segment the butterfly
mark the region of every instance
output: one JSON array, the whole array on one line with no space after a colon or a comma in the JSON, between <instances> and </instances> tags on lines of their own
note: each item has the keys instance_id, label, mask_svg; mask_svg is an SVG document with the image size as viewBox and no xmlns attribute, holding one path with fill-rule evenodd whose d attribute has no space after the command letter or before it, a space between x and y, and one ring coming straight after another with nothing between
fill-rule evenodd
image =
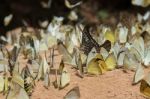
<instances>
[{"instance_id":1,"label":"butterfly","mask_svg":"<svg viewBox=\"0 0 150 99\"><path fill-rule=\"evenodd\" d=\"M141 81L144 77L144 69L141 64L142 63L139 63L136 69L133 81L133 84L136 84Z\"/></svg>"},{"instance_id":2,"label":"butterfly","mask_svg":"<svg viewBox=\"0 0 150 99\"><path fill-rule=\"evenodd\" d=\"M95 75L100 74L102 74L107 71L115 69L116 65L117 67L117 62L113 53L109 54L104 60L103 56L99 53L95 53L96 50L93 48L90 52L88 56L87 63L87 72L90 74L97 74Z\"/></svg>"},{"instance_id":3,"label":"butterfly","mask_svg":"<svg viewBox=\"0 0 150 99\"><path fill-rule=\"evenodd\" d=\"M4 77L2 76L0 76L0 83L1 81L0 87L0 91L1 93L4 89L4 85L5 81L4 83Z\"/></svg>"},{"instance_id":4,"label":"butterfly","mask_svg":"<svg viewBox=\"0 0 150 99\"><path fill-rule=\"evenodd\" d=\"M82 34L82 39L81 50L83 50L86 55L90 52L93 47L95 47L96 51L99 52L100 52L100 48L99 50L100 47L98 43L94 40L90 34L89 30L89 26L88 25L84 27Z\"/></svg>"},{"instance_id":5,"label":"butterfly","mask_svg":"<svg viewBox=\"0 0 150 99\"><path fill-rule=\"evenodd\" d=\"M149 97L150 97L150 71L145 78L141 80L140 91L140 92Z\"/></svg>"},{"instance_id":6,"label":"butterfly","mask_svg":"<svg viewBox=\"0 0 150 99\"><path fill-rule=\"evenodd\" d=\"M63 55L63 60L64 62L69 64L72 60L72 56L71 55L68 51L66 47L63 43L64 42L58 41L58 52Z\"/></svg>"},{"instance_id":7,"label":"butterfly","mask_svg":"<svg viewBox=\"0 0 150 99\"><path fill-rule=\"evenodd\" d=\"M100 48L103 47L108 51L110 50L111 46L111 42L107 40L101 45L100 45L94 40L89 31L89 27L90 26L86 25L83 30L82 33L82 39L81 46L81 50L83 50L84 54L88 55L88 54L94 46L96 50L99 54L100 51Z\"/></svg>"},{"instance_id":8,"label":"butterfly","mask_svg":"<svg viewBox=\"0 0 150 99\"><path fill-rule=\"evenodd\" d=\"M131 52L134 53L136 57L138 60L138 61L142 62L145 66L149 66L150 64L150 49L149 51L150 47L145 45L144 39L141 37L136 38L133 42L133 46L132 50L135 50Z\"/></svg>"},{"instance_id":9,"label":"butterfly","mask_svg":"<svg viewBox=\"0 0 150 99\"><path fill-rule=\"evenodd\" d=\"M23 68L25 69L22 70L22 74L24 81L24 88L28 95L31 95L33 91L34 85L34 80L31 74L30 75L30 71L28 67L27 66Z\"/></svg>"},{"instance_id":10,"label":"butterfly","mask_svg":"<svg viewBox=\"0 0 150 99\"><path fill-rule=\"evenodd\" d=\"M80 98L80 94L79 87L77 86L72 89L65 95L64 99L79 99Z\"/></svg>"},{"instance_id":11,"label":"butterfly","mask_svg":"<svg viewBox=\"0 0 150 99\"><path fill-rule=\"evenodd\" d=\"M12 83L11 86L11 88L6 97L6 99L30 99L27 93L24 88L23 88L16 83Z\"/></svg>"},{"instance_id":12,"label":"butterfly","mask_svg":"<svg viewBox=\"0 0 150 99\"><path fill-rule=\"evenodd\" d=\"M67 72L67 68L66 68L64 63L62 59L59 67L59 73L60 75L57 74L57 69L55 73L56 73L55 81L53 83L55 88L57 88L62 89L68 85L69 85L70 81L70 75L68 71Z\"/></svg>"}]
</instances>

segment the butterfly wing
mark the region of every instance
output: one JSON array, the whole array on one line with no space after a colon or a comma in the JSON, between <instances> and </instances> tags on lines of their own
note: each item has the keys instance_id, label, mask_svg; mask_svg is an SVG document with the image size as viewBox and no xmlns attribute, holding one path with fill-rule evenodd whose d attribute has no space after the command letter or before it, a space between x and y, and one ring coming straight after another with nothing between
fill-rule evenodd
<instances>
[{"instance_id":1,"label":"butterfly wing","mask_svg":"<svg viewBox=\"0 0 150 99\"><path fill-rule=\"evenodd\" d=\"M111 42L108 40L107 40L99 47L103 47L104 48L109 52L111 48Z\"/></svg>"},{"instance_id":2,"label":"butterfly wing","mask_svg":"<svg viewBox=\"0 0 150 99\"><path fill-rule=\"evenodd\" d=\"M81 51L82 49L87 56L88 54L91 50L94 46L95 47L98 53L99 51L100 53L100 47L98 43L94 40L90 34L89 30L89 26L85 26L85 27L82 33L82 38Z\"/></svg>"},{"instance_id":3,"label":"butterfly wing","mask_svg":"<svg viewBox=\"0 0 150 99\"><path fill-rule=\"evenodd\" d=\"M63 88L69 84L70 80L70 76L68 72L66 67L64 67L62 71L61 77L60 80L60 89Z\"/></svg>"},{"instance_id":4,"label":"butterfly wing","mask_svg":"<svg viewBox=\"0 0 150 99\"><path fill-rule=\"evenodd\" d=\"M111 70L115 69L116 65L117 67L117 62L115 57L113 53L112 54L108 54L110 55L106 58L105 62L107 66L108 71L109 70Z\"/></svg>"},{"instance_id":5,"label":"butterfly wing","mask_svg":"<svg viewBox=\"0 0 150 99\"><path fill-rule=\"evenodd\" d=\"M79 99L80 98L80 94L79 87L77 86L72 89L65 95L64 99Z\"/></svg>"},{"instance_id":6,"label":"butterfly wing","mask_svg":"<svg viewBox=\"0 0 150 99\"><path fill-rule=\"evenodd\" d=\"M145 78L141 81L140 90L140 92L149 97L150 97L150 71Z\"/></svg>"}]
</instances>

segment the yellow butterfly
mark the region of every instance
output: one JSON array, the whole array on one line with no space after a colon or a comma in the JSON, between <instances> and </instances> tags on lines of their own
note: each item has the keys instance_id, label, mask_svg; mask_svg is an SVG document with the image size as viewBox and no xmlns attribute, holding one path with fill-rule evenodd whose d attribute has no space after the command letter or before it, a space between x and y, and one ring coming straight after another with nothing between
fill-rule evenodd
<instances>
[{"instance_id":1,"label":"yellow butterfly","mask_svg":"<svg viewBox=\"0 0 150 99\"><path fill-rule=\"evenodd\" d=\"M107 30L104 35L105 39L108 40L113 44L116 42L115 34L110 30Z\"/></svg>"},{"instance_id":2,"label":"yellow butterfly","mask_svg":"<svg viewBox=\"0 0 150 99\"><path fill-rule=\"evenodd\" d=\"M113 53L109 54L105 60L106 66L107 66L107 70L112 70L116 68L117 64L116 58L115 57Z\"/></svg>"},{"instance_id":3,"label":"yellow butterfly","mask_svg":"<svg viewBox=\"0 0 150 99\"><path fill-rule=\"evenodd\" d=\"M95 75L100 74L101 74L105 72L106 72L107 68L107 67L104 60L103 59L100 53L99 55L97 52L96 56L87 63L87 72L90 74L97 74Z\"/></svg>"},{"instance_id":4,"label":"yellow butterfly","mask_svg":"<svg viewBox=\"0 0 150 99\"><path fill-rule=\"evenodd\" d=\"M140 92L149 97L150 97L150 71L147 76L141 81L140 90Z\"/></svg>"}]
</instances>

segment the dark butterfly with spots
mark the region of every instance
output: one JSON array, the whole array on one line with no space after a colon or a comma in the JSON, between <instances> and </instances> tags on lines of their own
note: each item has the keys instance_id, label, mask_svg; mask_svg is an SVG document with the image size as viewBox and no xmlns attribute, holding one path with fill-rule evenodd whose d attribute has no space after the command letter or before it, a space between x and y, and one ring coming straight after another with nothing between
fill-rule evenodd
<instances>
[{"instance_id":1,"label":"dark butterfly with spots","mask_svg":"<svg viewBox=\"0 0 150 99\"><path fill-rule=\"evenodd\" d=\"M29 94L27 95L31 95L33 91L34 85L34 83L32 75L31 76L30 71L27 65L24 69L23 67L22 74L22 75L24 79L24 87L25 91Z\"/></svg>"},{"instance_id":2,"label":"dark butterfly with spots","mask_svg":"<svg viewBox=\"0 0 150 99\"><path fill-rule=\"evenodd\" d=\"M87 26L89 25L85 26L82 32L82 40L81 49L87 56L88 54L94 46L98 54L100 52L100 48L103 47L108 51L110 51L111 46L111 42L107 40L101 45L98 44L92 37L89 31L89 26Z\"/></svg>"}]
</instances>

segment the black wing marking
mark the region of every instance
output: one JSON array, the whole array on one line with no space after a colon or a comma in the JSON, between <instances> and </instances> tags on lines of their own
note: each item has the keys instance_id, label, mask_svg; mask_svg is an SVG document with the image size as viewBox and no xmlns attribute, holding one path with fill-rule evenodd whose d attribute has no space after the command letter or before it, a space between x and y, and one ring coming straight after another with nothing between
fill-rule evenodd
<instances>
[{"instance_id":1,"label":"black wing marking","mask_svg":"<svg viewBox=\"0 0 150 99\"><path fill-rule=\"evenodd\" d=\"M108 40L107 40L99 47L103 47L109 52L111 48L111 42Z\"/></svg>"},{"instance_id":2,"label":"black wing marking","mask_svg":"<svg viewBox=\"0 0 150 99\"><path fill-rule=\"evenodd\" d=\"M98 43L94 40L90 34L89 30L89 26L85 26L85 27L82 32L82 38L81 51L82 49L87 56L88 54L91 50L94 46L95 47L98 53L99 51L100 53L100 47Z\"/></svg>"}]
</instances>

